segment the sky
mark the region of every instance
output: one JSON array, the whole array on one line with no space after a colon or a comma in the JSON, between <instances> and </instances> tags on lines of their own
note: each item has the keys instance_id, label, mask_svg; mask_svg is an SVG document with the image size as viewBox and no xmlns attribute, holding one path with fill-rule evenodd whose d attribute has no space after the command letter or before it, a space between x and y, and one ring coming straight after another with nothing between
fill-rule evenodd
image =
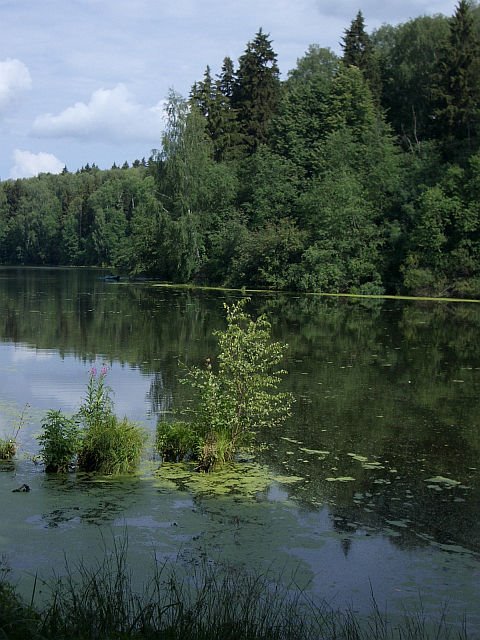
<instances>
[{"instance_id":1,"label":"sky","mask_svg":"<svg viewBox=\"0 0 480 640\"><path fill-rule=\"evenodd\" d=\"M311 44L329 47L339 54L342 35L358 11L362 11L368 33L385 23L396 24L424 14L453 15L456 0L0 0L0 141L0 180L33 176L41 172L59 173L65 165L72 172L89 163L106 168L150 156L152 149L160 147L164 121L164 103L171 89L187 97L193 83L201 79L207 65L217 74L226 55L236 63L260 27L271 37L283 79Z\"/></svg>"}]
</instances>

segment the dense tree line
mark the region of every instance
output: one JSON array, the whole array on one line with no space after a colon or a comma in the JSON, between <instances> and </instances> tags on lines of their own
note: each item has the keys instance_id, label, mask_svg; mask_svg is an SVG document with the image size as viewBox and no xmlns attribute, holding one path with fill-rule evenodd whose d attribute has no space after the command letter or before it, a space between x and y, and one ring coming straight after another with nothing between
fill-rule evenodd
<instances>
[{"instance_id":1,"label":"dense tree line","mask_svg":"<svg viewBox=\"0 0 480 640\"><path fill-rule=\"evenodd\" d=\"M421 16L396 26L385 25L369 35L361 11L354 18L342 38L343 56L313 44L282 82L270 37L260 29L236 64L226 57L217 76L208 65L203 78L194 84L187 100L172 91L167 103L167 124L160 149L144 160L103 171L88 165L80 171L0 183L0 262L7 264L109 265L124 273L141 274L174 281L312 291L480 296L480 7L474 2L459 0L453 16Z\"/></svg>"}]
</instances>

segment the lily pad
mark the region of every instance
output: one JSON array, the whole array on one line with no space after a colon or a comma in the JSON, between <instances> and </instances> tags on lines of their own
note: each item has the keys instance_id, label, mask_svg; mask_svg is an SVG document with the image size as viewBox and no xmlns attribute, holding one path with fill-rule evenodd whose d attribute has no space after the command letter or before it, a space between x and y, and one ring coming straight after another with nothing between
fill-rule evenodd
<instances>
[{"instance_id":1,"label":"lily pad","mask_svg":"<svg viewBox=\"0 0 480 640\"><path fill-rule=\"evenodd\" d=\"M301 451L308 454L312 454L325 456L329 455L330 451L326 451L311 449L303 447L301 447L300 450Z\"/></svg>"},{"instance_id":2,"label":"lily pad","mask_svg":"<svg viewBox=\"0 0 480 640\"><path fill-rule=\"evenodd\" d=\"M440 476L434 476L436 477L429 478L424 481L427 482L437 484L441 484L449 487L453 487L461 484L459 483L461 482L446 477Z\"/></svg>"},{"instance_id":3,"label":"lily pad","mask_svg":"<svg viewBox=\"0 0 480 640\"><path fill-rule=\"evenodd\" d=\"M366 463L362 463L362 468L367 469L384 469L384 466L377 462L364 462Z\"/></svg>"},{"instance_id":4,"label":"lily pad","mask_svg":"<svg viewBox=\"0 0 480 640\"><path fill-rule=\"evenodd\" d=\"M368 462L368 458L364 456L354 453L348 453L346 454L355 460L356 460L360 462Z\"/></svg>"}]
</instances>

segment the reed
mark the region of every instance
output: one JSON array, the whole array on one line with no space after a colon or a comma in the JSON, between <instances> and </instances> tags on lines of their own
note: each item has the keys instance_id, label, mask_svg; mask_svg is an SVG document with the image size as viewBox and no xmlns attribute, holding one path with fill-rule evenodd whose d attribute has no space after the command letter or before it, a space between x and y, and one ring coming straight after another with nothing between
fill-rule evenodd
<instances>
[{"instance_id":1,"label":"reed","mask_svg":"<svg viewBox=\"0 0 480 640\"><path fill-rule=\"evenodd\" d=\"M305 592L297 588L294 582L286 586L275 576L209 564L194 565L188 577L178 575L173 564L156 566L150 579L140 590L135 589L132 575L127 562L127 547L125 542L114 542L113 548L97 565L87 567L83 562L73 568L67 566L66 576L47 583L50 589L48 601L38 610L22 602L5 577L0 576L0 638L11 640L27 638L47 640L154 640L373 640L467 640L476 637L469 634L465 623L453 629L448 625L442 611L434 624L420 608L416 613L407 615L399 622L391 622L373 600L370 616L363 617L352 611L338 612L323 604L315 604Z\"/></svg>"}]
</instances>

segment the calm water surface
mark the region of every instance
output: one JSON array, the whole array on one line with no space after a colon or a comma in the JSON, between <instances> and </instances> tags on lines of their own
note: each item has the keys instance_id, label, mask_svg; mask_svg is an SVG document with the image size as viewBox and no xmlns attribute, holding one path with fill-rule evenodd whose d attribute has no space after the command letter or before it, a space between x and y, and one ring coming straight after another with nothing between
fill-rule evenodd
<instances>
[{"instance_id":1,"label":"calm water surface","mask_svg":"<svg viewBox=\"0 0 480 640\"><path fill-rule=\"evenodd\" d=\"M37 438L44 412L51 408L73 413L78 409L92 364L107 364L117 412L140 422L153 434L157 418L192 402L186 387L178 383L184 365L199 364L216 353L211 331L224 326L223 303L235 300L236 294L103 282L92 270L0 269L0 435L8 435L27 402L18 461L0 466L0 555L5 555L22 589L28 591L36 571L45 576L64 571L65 560L100 556L111 539L128 535L130 560L141 578L147 576L153 562L171 558L186 566L205 558L247 568L275 571L296 581L333 605L368 611L372 589L380 607L394 612L418 606L420 595L426 612L434 614L446 603L449 619L459 621L465 612L473 632L480 628L480 431L478 400L480 387L480 305L415 302L369 302L254 294L250 306L251 313L267 312L276 338L289 343L286 385L296 397L294 415L284 430L260 434L265 445L253 465L217 480L203 479L192 486L188 477L172 477L172 469L157 477L159 462L150 452L141 472L133 478L108 479L82 475L47 476L31 459L38 451ZM24 481L33 489L26 495L11 492Z\"/></svg>"}]
</instances>

